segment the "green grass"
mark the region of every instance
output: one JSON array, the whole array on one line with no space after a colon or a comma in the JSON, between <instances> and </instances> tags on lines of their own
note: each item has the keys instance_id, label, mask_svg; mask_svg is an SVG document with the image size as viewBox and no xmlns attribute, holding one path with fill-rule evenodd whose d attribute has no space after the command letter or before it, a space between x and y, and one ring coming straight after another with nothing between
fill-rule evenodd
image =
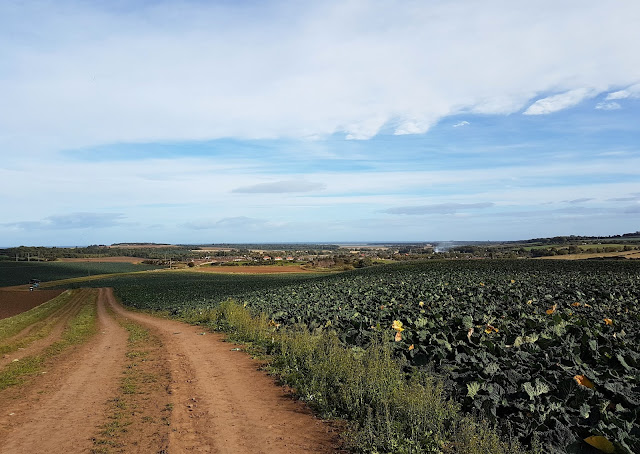
<instances>
[{"instance_id":1,"label":"green grass","mask_svg":"<svg viewBox=\"0 0 640 454\"><path fill-rule=\"evenodd\" d=\"M18 361L10 363L0 371L0 391L13 386L19 385L25 382L28 378L40 373L46 361L60 354L71 346L81 344L90 338L96 331L96 293L92 293L78 313L69 323L62 335L61 339L48 347L41 354L26 357Z\"/></svg>"},{"instance_id":2,"label":"green grass","mask_svg":"<svg viewBox=\"0 0 640 454\"><path fill-rule=\"evenodd\" d=\"M230 333L233 339L251 344L271 356L270 367L286 383L294 388L297 394L325 418L339 418L349 421L349 430L345 438L352 449L359 452L380 453L448 453L483 454L520 453L524 452L517 444L502 440L488 424L476 418L461 415L457 404L446 398L442 382L423 372L415 372L407 376L401 360L394 358L388 342L382 338L366 348L351 348L343 346L336 336L328 333L314 335L303 329L296 330L277 327L264 315L253 317L243 306L228 300L213 309L188 311L184 316L185 321L204 325Z\"/></svg>"},{"instance_id":3,"label":"green grass","mask_svg":"<svg viewBox=\"0 0 640 454\"><path fill-rule=\"evenodd\" d=\"M106 454L113 451L122 452L125 447L121 439L138 417L142 423L149 424L156 423L165 426L169 421L161 418L157 421L154 417L142 414L139 407L141 403L139 397L145 394L150 384L155 385L159 378L154 374L145 372L141 364L147 360L149 355L148 346L158 341L143 327L133 322L118 317L118 321L128 332L128 340L126 357L127 363L121 377L118 395L109 401L111 411L107 423L102 426L98 436L93 438L94 445L91 451L94 454Z\"/></svg>"}]
</instances>

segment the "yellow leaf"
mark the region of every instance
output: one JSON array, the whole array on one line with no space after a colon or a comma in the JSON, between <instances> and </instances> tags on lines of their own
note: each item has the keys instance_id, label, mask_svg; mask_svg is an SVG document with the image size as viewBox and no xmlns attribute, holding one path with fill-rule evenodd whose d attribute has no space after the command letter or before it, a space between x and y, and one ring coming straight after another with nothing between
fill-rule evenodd
<instances>
[{"instance_id":1,"label":"yellow leaf","mask_svg":"<svg viewBox=\"0 0 640 454\"><path fill-rule=\"evenodd\" d=\"M392 324L392 328L398 332L402 332L404 330L402 322L398 320L394 320Z\"/></svg>"},{"instance_id":2,"label":"yellow leaf","mask_svg":"<svg viewBox=\"0 0 640 454\"><path fill-rule=\"evenodd\" d=\"M574 378L579 385L592 389L596 388L595 387L593 383L586 377L583 375L578 375L574 376Z\"/></svg>"},{"instance_id":3,"label":"yellow leaf","mask_svg":"<svg viewBox=\"0 0 640 454\"><path fill-rule=\"evenodd\" d=\"M557 305L554 304L550 309L546 310L546 314L550 315L554 313L556 311Z\"/></svg>"},{"instance_id":4,"label":"yellow leaf","mask_svg":"<svg viewBox=\"0 0 640 454\"><path fill-rule=\"evenodd\" d=\"M591 436L584 439L585 442L599 450L606 453L611 454L615 453L615 448L613 444L609 440L602 436Z\"/></svg>"},{"instance_id":5,"label":"yellow leaf","mask_svg":"<svg viewBox=\"0 0 640 454\"><path fill-rule=\"evenodd\" d=\"M510 282L512 283L510 284L514 284L515 282L516 281L512 279Z\"/></svg>"},{"instance_id":6,"label":"yellow leaf","mask_svg":"<svg viewBox=\"0 0 640 454\"><path fill-rule=\"evenodd\" d=\"M402 336L400 331L396 332L394 340L396 341L394 342L398 342L402 340Z\"/></svg>"},{"instance_id":7,"label":"yellow leaf","mask_svg":"<svg viewBox=\"0 0 640 454\"><path fill-rule=\"evenodd\" d=\"M534 302L532 300L528 300L527 303L529 305L530 305Z\"/></svg>"},{"instance_id":8,"label":"yellow leaf","mask_svg":"<svg viewBox=\"0 0 640 454\"><path fill-rule=\"evenodd\" d=\"M479 285L482 286L486 285L485 284L481 282Z\"/></svg>"},{"instance_id":9,"label":"yellow leaf","mask_svg":"<svg viewBox=\"0 0 640 454\"><path fill-rule=\"evenodd\" d=\"M414 344L411 344L408 349L410 351L414 349Z\"/></svg>"},{"instance_id":10,"label":"yellow leaf","mask_svg":"<svg viewBox=\"0 0 640 454\"><path fill-rule=\"evenodd\" d=\"M607 326L608 325L613 325L613 321L612 320L608 318L604 318L604 320Z\"/></svg>"},{"instance_id":11,"label":"yellow leaf","mask_svg":"<svg viewBox=\"0 0 640 454\"><path fill-rule=\"evenodd\" d=\"M420 301L419 304L420 307L423 307L424 306L424 302L422 301Z\"/></svg>"},{"instance_id":12,"label":"yellow leaf","mask_svg":"<svg viewBox=\"0 0 640 454\"><path fill-rule=\"evenodd\" d=\"M578 307L582 305L580 302L575 302L573 303L572 304L573 307Z\"/></svg>"},{"instance_id":13,"label":"yellow leaf","mask_svg":"<svg viewBox=\"0 0 640 454\"><path fill-rule=\"evenodd\" d=\"M498 332L499 330L491 325L487 325L485 331L487 333Z\"/></svg>"}]
</instances>

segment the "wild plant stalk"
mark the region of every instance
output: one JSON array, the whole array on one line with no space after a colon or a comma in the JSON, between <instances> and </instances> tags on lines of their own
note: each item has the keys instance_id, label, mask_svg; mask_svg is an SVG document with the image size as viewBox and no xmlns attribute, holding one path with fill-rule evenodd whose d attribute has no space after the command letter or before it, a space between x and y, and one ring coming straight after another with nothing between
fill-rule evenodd
<instances>
[{"instance_id":1,"label":"wild plant stalk","mask_svg":"<svg viewBox=\"0 0 640 454\"><path fill-rule=\"evenodd\" d=\"M525 452L517 444L502 440L494 429L482 420L460 414L458 405L446 397L442 383L426 373L418 372L407 376L400 361L393 357L388 343L381 338L367 348L350 348L341 344L335 335L328 334L314 335L303 329L287 329L276 325L263 314L254 317L245 307L229 300L212 309L191 311L182 316L187 322L206 325L229 333L234 340L249 342L271 356L270 367L276 373L323 417L344 419L349 422L349 429L345 437L353 451L376 453L431 453L500 454Z\"/></svg>"}]
</instances>

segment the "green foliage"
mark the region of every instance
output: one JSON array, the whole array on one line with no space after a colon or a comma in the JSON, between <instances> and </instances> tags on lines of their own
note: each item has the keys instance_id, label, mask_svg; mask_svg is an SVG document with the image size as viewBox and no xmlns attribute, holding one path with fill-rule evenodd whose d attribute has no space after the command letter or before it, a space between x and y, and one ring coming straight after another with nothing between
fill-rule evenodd
<instances>
[{"instance_id":1,"label":"green foliage","mask_svg":"<svg viewBox=\"0 0 640 454\"><path fill-rule=\"evenodd\" d=\"M286 329L279 327L263 315L255 318L243 307L231 301L227 301L212 309L186 311L184 320L231 332L234 339L253 343L272 355L271 368L305 400L324 417L348 419L352 424L348 437L349 444L355 451L374 453L456 453L474 454L522 452L518 447L501 441L495 431L476 418L461 418L458 405L444 397L443 384L424 372L415 371L408 376L402 369L403 360L395 358L389 343L380 339L365 348L344 346L335 335L327 332L313 335L303 328Z\"/></svg>"},{"instance_id":2,"label":"green foliage","mask_svg":"<svg viewBox=\"0 0 640 454\"><path fill-rule=\"evenodd\" d=\"M303 327L313 333L335 335L342 345L366 349L377 342L381 333L396 334L391 327L394 319L404 323L399 342L389 342L395 359L402 360L406 373L432 370L443 378L446 390L466 413L476 412L526 444L538 443L544 452L592 452L582 439L599 434L614 442L619 453L640 452L640 371L638 298L640 294L640 262L503 261L488 261L455 261L388 265L317 277L301 276L270 279L265 276L199 276L198 279L160 273L157 281L118 278L110 281L124 302L136 307L168 311L179 316L191 310L207 310L231 296L245 302L255 314L264 313L277 325ZM595 385L594 390L578 384L574 376L587 376Z\"/></svg>"},{"instance_id":3,"label":"green foliage","mask_svg":"<svg viewBox=\"0 0 640 454\"><path fill-rule=\"evenodd\" d=\"M156 269L160 267L150 265L123 263L91 262L73 263L75 262L0 262L0 287L17 285L28 284L30 279L38 279L44 282L63 279L82 277L91 275L104 274L125 273Z\"/></svg>"},{"instance_id":4,"label":"green foliage","mask_svg":"<svg viewBox=\"0 0 640 454\"><path fill-rule=\"evenodd\" d=\"M170 272L161 271L132 275L113 276L92 281L77 283L70 286L83 287L87 286L98 287L113 287L118 297L129 306L141 309L162 310L174 315L180 314L187 310L194 308L204 309L214 307L210 300L214 294L216 303L231 298L239 298L246 294L253 292L263 292L317 279L321 279L324 275L296 273L286 274L250 275L220 274L216 273L212 274L174 271Z\"/></svg>"}]
</instances>

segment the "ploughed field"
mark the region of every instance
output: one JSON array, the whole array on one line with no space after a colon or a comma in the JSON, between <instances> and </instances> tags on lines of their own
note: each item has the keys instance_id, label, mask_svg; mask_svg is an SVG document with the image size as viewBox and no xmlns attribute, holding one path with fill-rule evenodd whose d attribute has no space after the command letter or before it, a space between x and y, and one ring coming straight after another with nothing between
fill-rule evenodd
<instances>
[{"instance_id":1,"label":"ploughed field","mask_svg":"<svg viewBox=\"0 0 640 454\"><path fill-rule=\"evenodd\" d=\"M63 290L40 290L35 292L22 290L8 290L0 289L0 319L2 319L13 316L35 307L59 295Z\"/></svg>"},{"instance_id":2,"label":"ploughed field","mask_svg":"<svg viewBox=\"0 0 640 454\"><path fill-rule=\"evenodd\" d=\"M515 261L456 261L387 265L331 275L263 276L226 276L179 273L113 277L90 285L113 286L125 304L142 309L162 310L178 316L209 308L226 299L236 298L256 313L266 313L275 326L304 326L315 332L333 332L347 345L363 348L382 336L392 345L398 357L404 358L407 372L416 369L430 370L445 381L447 390L466 411L481 414L499 426L505 435L511 434L526 444L540 444L545 452L640 452L640 351L640 322L637 303L640 296L640 262L568 262L519 260Z\"/></svg>"}]
</instances>

